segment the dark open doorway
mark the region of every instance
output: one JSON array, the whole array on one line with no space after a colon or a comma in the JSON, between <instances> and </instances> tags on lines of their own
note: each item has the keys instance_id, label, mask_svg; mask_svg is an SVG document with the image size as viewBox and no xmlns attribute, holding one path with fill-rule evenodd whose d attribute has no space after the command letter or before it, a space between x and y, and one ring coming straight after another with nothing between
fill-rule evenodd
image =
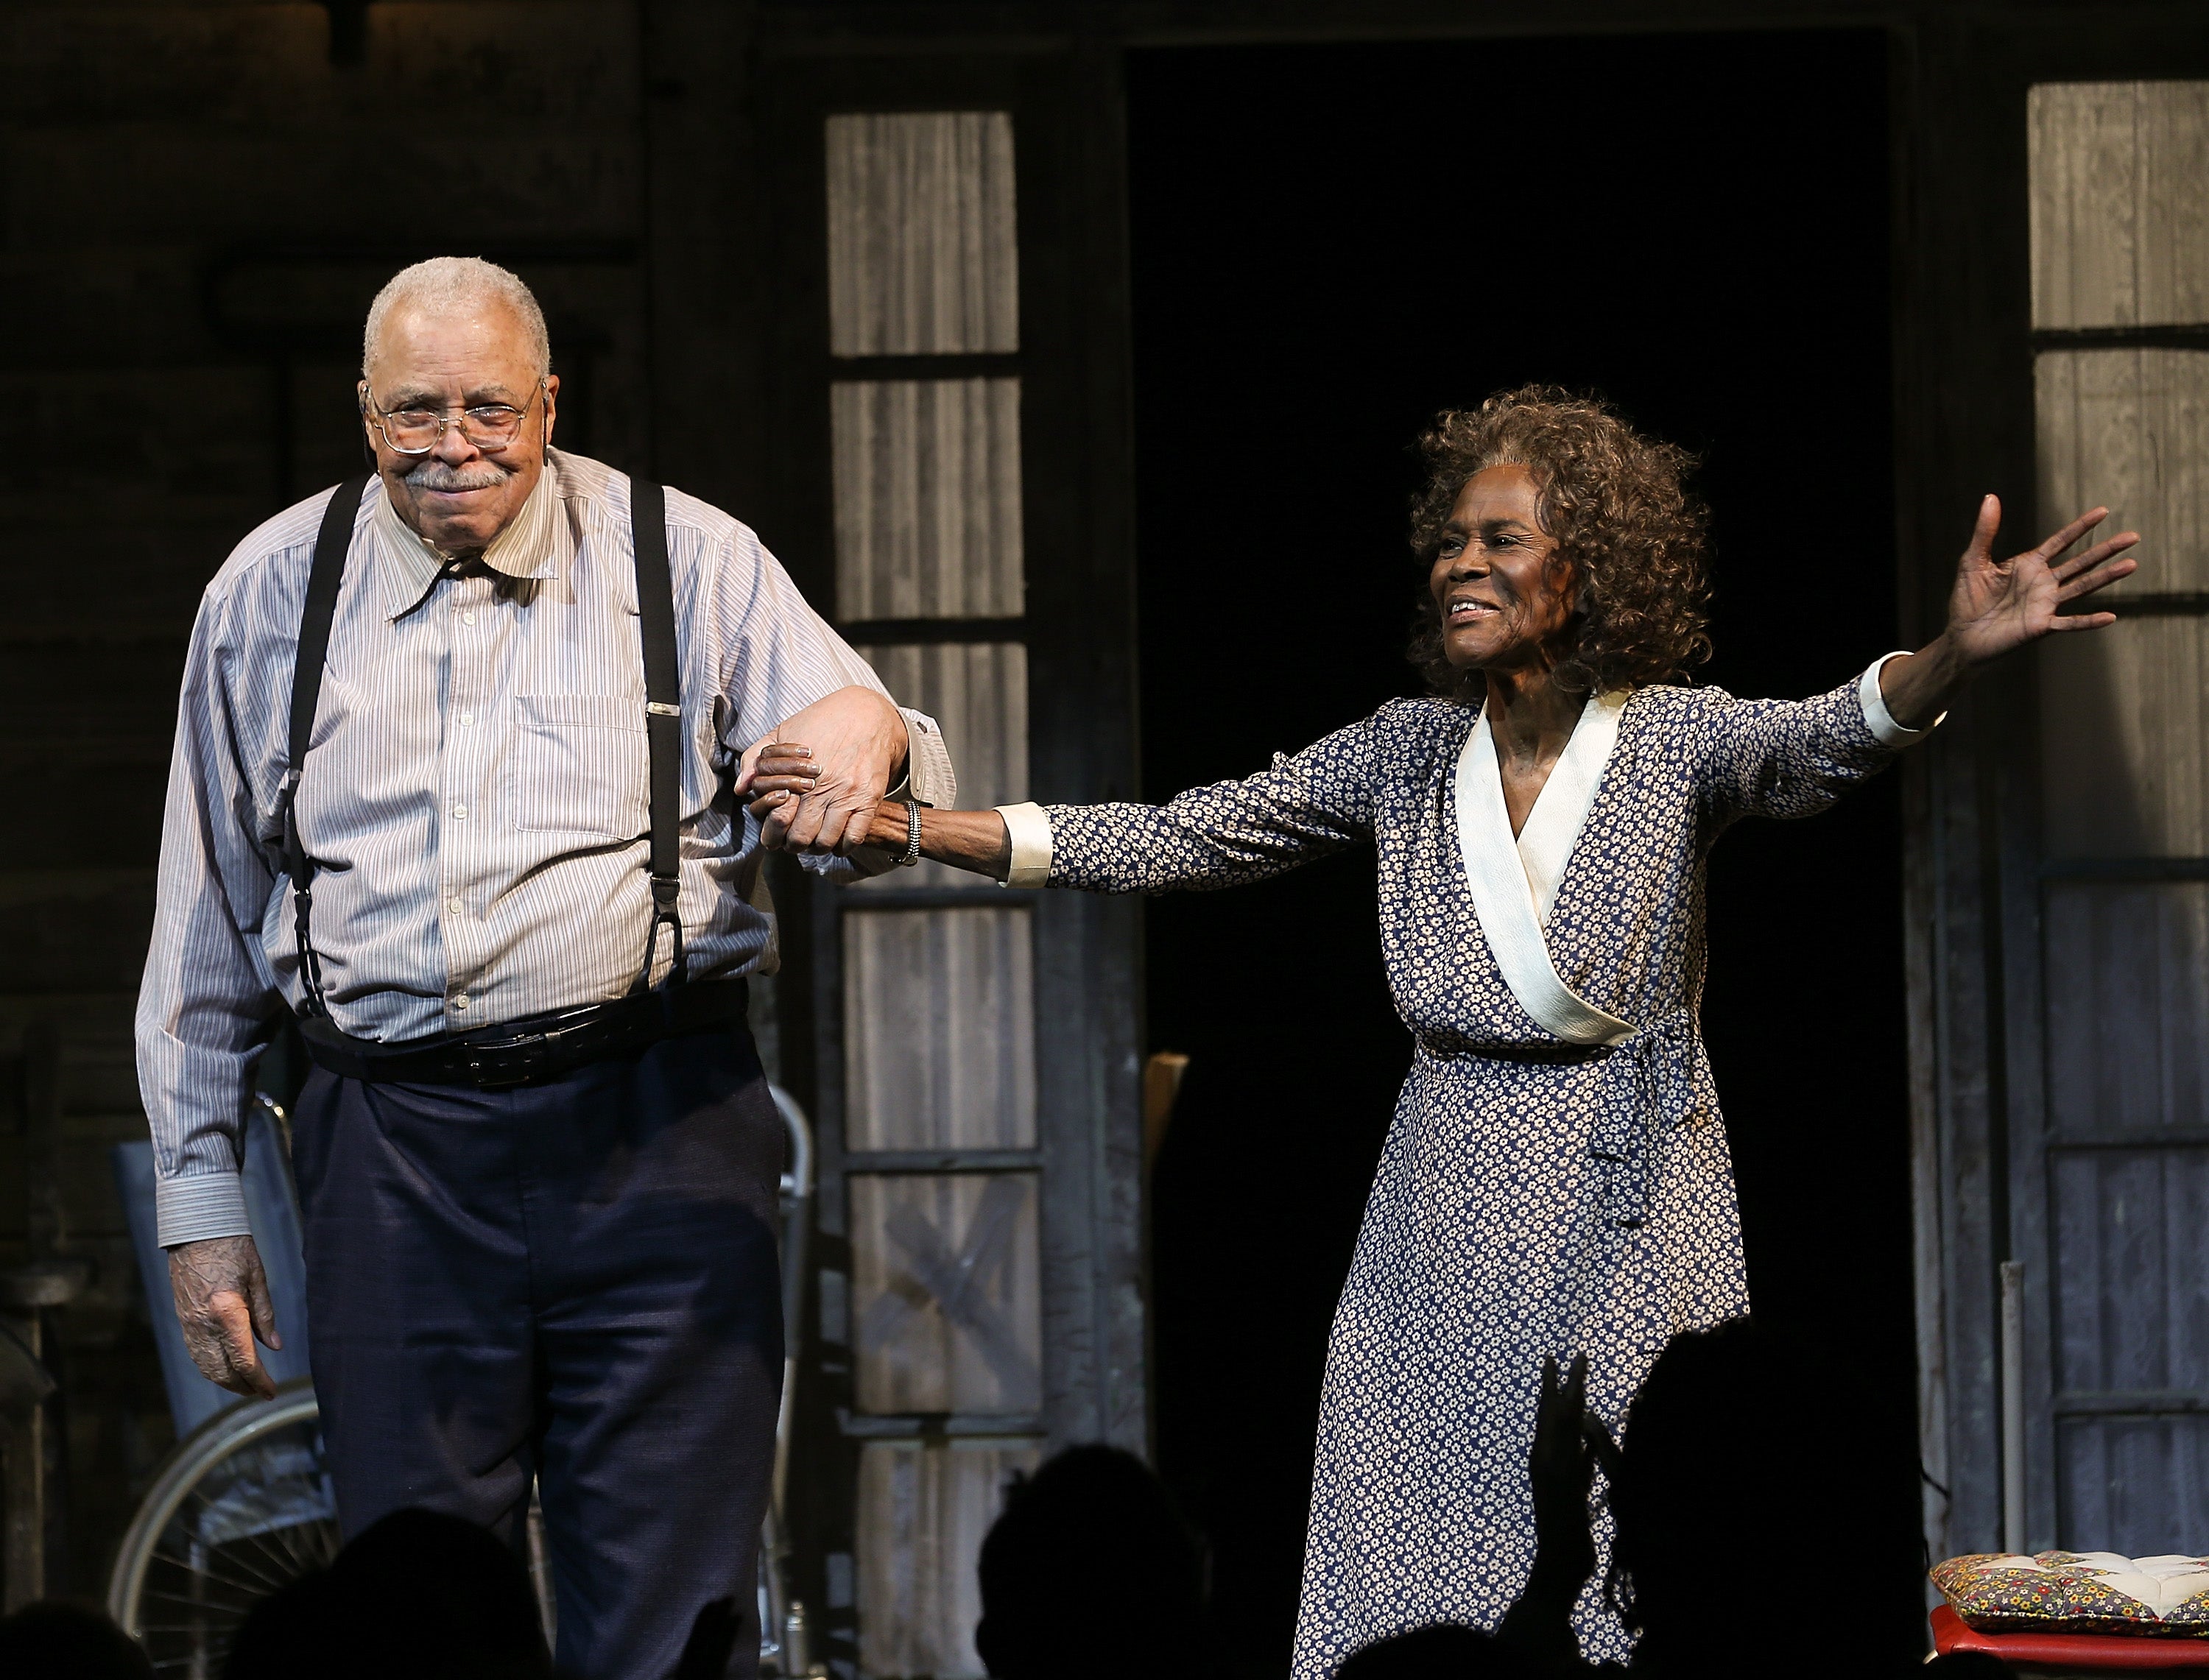
<instances>
[{"instance_id":1,"label":"dark open doorway","mask_svg":"<svg viewBox=\"0 0 2209 1680\"><path fill-rule=\"evenodd\" d=\"M1877 33L1804 33L1139 52L1129 70L1146 797L1251 770L1412 689L1400 652L1417 581L1402 536L1415 434L1435 410L1532 379L1601 389L1646 428L1702 452L1717 539L1716 656L1706 679L1749 695L1827 689L1895 643L1888 327L1887 50ZM1291 1631L1325 1334L1409 1045L1383 991L1367 860L1345 857L1259 889L1155 900L1147 921L1149 1042L1195 1058L1153 1187L1157 1436L1162 1466L1212 1540L1219 1629L1242 1673L1279 1673ZM1757 1310L1812 1335L1859 1396L1857 1437L1819 1447L1862 1460L1858 1508L1804 1513L1803 1540L1865 1572L1858 1605L1907 1650L1919 1625L1899 803L1892 777L1815 823L1744 827L1717 853L1706 1031L1730 1120Z\"/></svg>"}]
</instances>

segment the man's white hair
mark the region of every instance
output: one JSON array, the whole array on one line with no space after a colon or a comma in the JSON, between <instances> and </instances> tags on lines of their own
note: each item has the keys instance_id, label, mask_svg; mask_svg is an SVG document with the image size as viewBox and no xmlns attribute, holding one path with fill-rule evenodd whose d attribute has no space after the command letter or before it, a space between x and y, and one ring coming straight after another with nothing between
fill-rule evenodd
<instances>
[{"instance_id":1,"label":"man's white hair","mask_svg":"<svg viewBox=\"0 0 2209 1680\"><path fill-rule=\"evenodd\" d=\"M512 272L479 257L440 256L420 262L399 272L380 290L369 308L364 336L363 376L367 377L376 358L380 337L386 320L394 310L403 306L435 313L496 301L509 308L522 324L530 341L530 352L538 379L545 378L551 370L549 334L542 310L528 286Z\"/></svg>"}]
</instances>

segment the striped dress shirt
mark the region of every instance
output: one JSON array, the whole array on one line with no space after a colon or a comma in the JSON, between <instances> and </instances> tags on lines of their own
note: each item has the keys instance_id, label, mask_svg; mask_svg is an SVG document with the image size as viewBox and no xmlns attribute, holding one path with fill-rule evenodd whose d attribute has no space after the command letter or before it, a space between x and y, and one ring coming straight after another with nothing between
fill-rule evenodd
<instances>
[{"instance_id":1,"label":"striped dress shirt","mask_svg":"<svg viewBox=\"0 0 2209 1680\"><path fill-rule=\"evenodd\" d=\"M311 932L334 1026L384 1043L424 1039L619 997L638 978L651 917L645 695L627 476L557 449L513 524L460 575L399 519L378 479L357 514L296 811L305 849L316 860ZM156 920L135 1021L141 1088L154 1139L162 1244L248 1231L239 1179L244 1117L268 1020L303 997L277 802L286 770L289 697L300 617L327 491L281 513L240 543L205 592L186 664L165 820ZM771 921L758 902L758 827L730 792L741 750L783 720L845 685L882 686L870 667L814 612L749 527L671 488L666 497L683 703L680 905L690 974L698 980L749 972L770 945ZM912 794L937 806L956 798L948 756L933 720L907 711ZM807 859L821 873L849 876L853 863ZM661 938L653 980L665 978L672 942Z\"/></svg>"}]
</instances>

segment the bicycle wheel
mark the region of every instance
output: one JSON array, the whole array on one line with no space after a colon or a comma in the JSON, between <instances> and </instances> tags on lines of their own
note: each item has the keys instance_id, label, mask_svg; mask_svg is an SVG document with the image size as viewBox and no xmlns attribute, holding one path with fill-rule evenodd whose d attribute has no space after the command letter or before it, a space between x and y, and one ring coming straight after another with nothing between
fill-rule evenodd
<instances>
[{"instance_id":1,"label":"bicycle wheel","mask_svg":"<svg viewBox=\"0 0 2209 1680\"><path fill-rule=\"evenodd\" d=\"M273 1402L244 1401L208 1420L165 1460L123 1538L110 1581L107 1608L116 1622L143 1644L158 1673L217 1680L238 1626L257 1602L334 1559L340 1545L334 1492L326 1467L316 1402L310 1383L304 1377L282 1386Z\"/></svg>"}]
</instances>

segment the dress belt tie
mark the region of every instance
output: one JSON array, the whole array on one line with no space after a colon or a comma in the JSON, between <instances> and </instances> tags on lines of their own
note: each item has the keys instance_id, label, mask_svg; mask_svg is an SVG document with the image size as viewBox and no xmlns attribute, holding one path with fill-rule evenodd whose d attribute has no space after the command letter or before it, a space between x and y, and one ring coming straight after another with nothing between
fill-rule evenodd
<instances>
[{"instance_id":1,"label":"dress belt tie","mask_svg":"<svg viewBox=\"0 0 2209 1680\"><path fill-rule=\"evenodd\" d=\"M1682 1126L1708 1117L1697 1076L1706 1057L1690 1012L1683 1007L1665 1014L1605 1054L1601 1069L1597 1123L1589 1153L1604 1166L1603 1216L1606 1224L1622 1229L1637 1228L1648 1218L1649 1152L1652 1132Z\"/></svg>"}]
</instances>

